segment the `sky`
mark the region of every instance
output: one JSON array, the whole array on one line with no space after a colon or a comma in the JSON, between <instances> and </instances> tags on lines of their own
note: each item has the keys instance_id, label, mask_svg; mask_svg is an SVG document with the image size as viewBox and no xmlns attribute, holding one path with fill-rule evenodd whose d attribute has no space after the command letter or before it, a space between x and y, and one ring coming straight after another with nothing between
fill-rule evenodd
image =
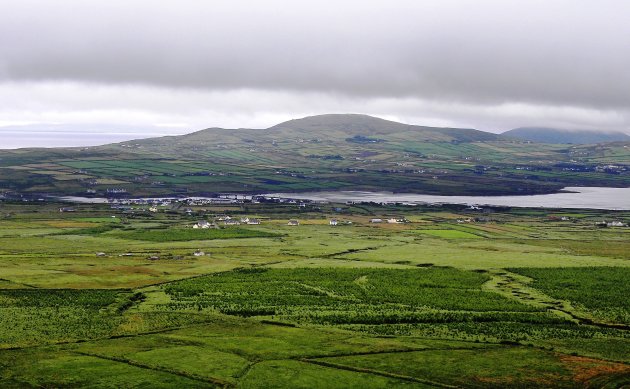
<instances>
[{"instance_id":1,"label":"sky","mask_svg":"<svg viewBox=\"0 0 630 389\"><path fill-rule=\"evenodd\" d=\"M499 133L523 125L630 132L630 1L622 0L386 0L200 1L90 0L0 0L0 140L34 127L45 132L64 126L109 134L122 126L135 129L134 134L184 133L209 127L265 128L289 119L324 113L362 113L413 124L472 128ZM2 135L2 126L11 126L11 135Z\"/></svg>"}]
</instances>

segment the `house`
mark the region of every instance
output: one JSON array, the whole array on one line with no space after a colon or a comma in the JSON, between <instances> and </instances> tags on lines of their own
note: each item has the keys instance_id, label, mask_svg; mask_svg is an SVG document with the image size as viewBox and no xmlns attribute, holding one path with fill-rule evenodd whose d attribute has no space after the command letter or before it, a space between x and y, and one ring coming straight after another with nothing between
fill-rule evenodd
<instances>
[{"instance_id":1,"label":"house","mask_svg":"<svg viewBox=\"0 0 630 389\"><path fill-rule=\"evenodd\" d=\"M372 218L374 219L370 219L370 223L382 223L383 221L382 219L378 218Z\"/></svg>"},{"instance_id":2,"label":"house","mask_svg":"<svg viewBox=\"0 0 630 389\"><path fill-rule=\"evenodd\" d=\"M246 224L248 224L250 220L248 217L244 217L240 219L240 222Z\"/></svg>"},{"instance_id":3,"label":"house","mask_svg":"<svg viewBox=\"0 0 630 389\"><path fill-rule=\"evenodd\" d=\"M294 219L290 220L289 221L287 224L287 225L292 226L299 226L299 221Z\"/></svg>"},{"instance_id":4,"label":"house","mask_svg":"<svg viewBox=\"0 0 630 389\"><path fill-rule=\"evenodd\" d=\"M623 223L619 221L614 221L607 223L607 226L610 227L623 227L627 226Z\"/></svg>"},{"instance_id":5,"label":"house","mask_svg":"<svg viewBox=\"0 0 630 389\"><path fill-rule=\"evenodd\" d=\"M102 252L97 252L96 255L98 257L105 257L106 255L106 253Z\"/></svg>"},{"instance_id":6,"label":"house","mask_svg":"<svg viewBox=\"0 0 630 389\"><path fill-rule=\"evenodd\" d=\"M198 221L194 226L193 224L193 228L197 229L198 228L207 229L213 227L213 224L209 223L208 221L202 220L200 221Z\"/></svg>"},{"instance_id":7,"label":"house","mask_svg":"<svg viewBox=\"0 0 630 389\"><path fill-rule=\"evenodd\" d=\"M158 212L158 208L155 206L153 206L149 208L149 211L154 213Z\"/></svg>"},{"instance_id":8,"label":"house","mask_svg":"<svg viewBox=\"0 0 630 389\"><path fill-rule=\"evenodd\" d=\"M64 212L75 212L77 211L73 208L69 207L63 207L59 209L59 212L63 213Z\"/></svg>"},{"instance_id":9,"label":"house","mask_svg":"<svg viewBox=\"0 0 630 389\"><path fill-rule=\"evenodd\" d=\"M387 218L387 223L392 224L399 224L403 222L402 219L396 218L389 218L388 220Z\"/></svg>"},{"instance_id":10,"label":"house","mask_svg":"<svg viewBox=\"0 0 630 389\"><path fill-rule=\"evenodd\" d=\"M224 224L227 225L239 225L241 224L238 220L232 219L231 218L229 219L224 220Z\"/></svg>"},{"instance_id":11,"label":"house","mask_svg":"<svg viewBox=\"0 0 630 389\"><path fill-rule=\"evenodd\" d=\"M195 257L204 256L205 254L204 252L200 250L196 250L193 254Z\"/></svg>"},{"instance_id":12,"label":"house","mask_svg":"<svg viewBox=\"0 0 630 389\"><path fill-rule=\"evenodd\" d=\"M258 220L260 219L251 218L253 219L249 219L247 223L249 225L259 225L262 223Z\"/></svg>"},{"instance_id":13,"label":"house","mask_svg":"<svg viewBox=\"0 0 630 389\"><path fill-rule=\"evenodd\" d=\"M336 219L332 219L329 221L329 225L334 226L338 225L338 220Z\"/></svg>"}]
</instances>

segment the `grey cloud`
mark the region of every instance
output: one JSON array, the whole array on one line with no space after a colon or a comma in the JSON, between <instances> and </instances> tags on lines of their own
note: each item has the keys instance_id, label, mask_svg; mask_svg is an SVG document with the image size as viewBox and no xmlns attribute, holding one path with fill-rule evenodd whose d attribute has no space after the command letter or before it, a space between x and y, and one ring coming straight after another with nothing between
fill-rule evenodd
<instances>
[{"instance_id":1,"label":"grey cloud","mask_svg":"<svg viewBox=\"0 0 630 389\"><path fill-rule=\"evenodd\" d=\"M82 1L32 1L6 2L0 15L0 76L6 81L35 81L66 80L110 84L140 84L176 88L228 90L241 88L335 93L364 98L371 97L417 98L480 104L496 104L515 102L615 109L630 106L630 25L624 20L630 12L630 2L609 0L596 2L559 0L545 1L349 1L343 2L321 1L207 2L190 0L173 2L137 1L86 2Z\"/></svg>"}]
</instances>

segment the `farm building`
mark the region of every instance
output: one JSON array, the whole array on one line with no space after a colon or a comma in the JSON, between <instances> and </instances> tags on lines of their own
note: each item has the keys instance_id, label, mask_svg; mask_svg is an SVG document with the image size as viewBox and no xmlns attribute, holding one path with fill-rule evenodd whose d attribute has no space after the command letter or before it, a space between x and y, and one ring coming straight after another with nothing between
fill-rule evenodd
<instances>
[{"instance_id":1,"label":"farm building","mask_svg":"<svg viewBox=\"0 0 630 389\"><path fill-rule=\"evenodd\" d=\"M198 222L194 225L193 224L193 228L198 228L207 229L213 227L213 225L207 221L203 220Z\"/></svg>"},{"instance_id":2,"label":"farm building","mask_svg":"<svg viewBox=\"0 0 630 389\"><path fill-rule=\"evenodd\" d=\"M225 226L226 225L239 225L242 223L235 219L228 219L224 221Z\"/></svg>"},{"instance_id":3,"label":"farm building","mask_svg":"<svg viewBox=\"0 0 630 389\"><path fill-rule=\"evenodd\" d=\"M382 219L378 218L372 218L374 219L370 219L370 223L382 223L383 221Z\"/></svg>"},{"instance_id":4,"label":"farm building","mask_svg":"<svg viewBox=\"0 0 630 389\"><path fill-rule=\"evenodd\" d=\"M329 221L329 225L334 226L338 225L338 220L336 219L332 219Z\"/></svg>"},{"instance_id":5,"label":"farm building","mask_svg":"<svg viewBox=\"0 0 630 389\"><path fill-rule=\"evenodd\" d=\"M259 219L251 218L253 219L249 219L247 223L249 225L260 225L261 223Z\"/></svg>"},{"instance_id":6,"label":"farm building","mask_svg":"<svg viewBox=\"0 0 630 389\"><path fill-rule=\"evenodd\" d=\"M292 226L299 226L299 221L294 219L290 220L289 221L287 224L287 225Z\"/></svg>"}]
</instances>

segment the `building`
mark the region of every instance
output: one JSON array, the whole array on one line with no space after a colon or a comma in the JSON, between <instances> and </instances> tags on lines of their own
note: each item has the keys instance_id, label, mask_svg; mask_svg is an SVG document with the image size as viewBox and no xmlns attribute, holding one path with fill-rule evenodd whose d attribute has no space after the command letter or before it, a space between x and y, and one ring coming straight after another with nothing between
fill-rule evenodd
<instances>
[{"instance_id":1,"label":"building","mask_svg":"<svg viewBox=\"0 0 630 389\"><path fill-rule=\"evenodd\" d=\"M197 229L198 228L207 229L213 227L213 224L209 223L208 221L202 220L200 221L198 221L194 226L193 224L193 228Z\"/></svg>"},{"instance_id":2,"label":"building","mask_svg":"<svg viewBox=\"0 0 630 389\"><path fill-rule=\"evenodd\" d=\"M200 250L196 250L193 254L195 257L204 256L205 254L204 252Z\"/></svg>"},{"instance_id":3,"label":"building","mask_svg":"<svg viewBox=\"0 0 630 389\"><path fill-rule=\"evenodd\" d=\"M372 218L374 219L370 219L370 223L382 223L383 221L382 219L378 218Z\"/></svg>"},{"instance_id":4,"label":"building","mask_svg":"<svg viewBox=\"0 0 630 389\"><path fill-rule=\"evenodd\" d=\"M338 220L336 219L332 219L329 221L329 225L334 226L338 225Z\"/></svg>"},{"instance_id":5,"label":"building","mask_svg":"<svg viewBox=\"0 0 630 389\"><path fill-rule=\"evenodd\" d=\"M289 221L287 224L287 225L292 226L299 226L299 221L294 219L290 220Z\"/></svg>"},{"instance_id":6,"label":"building","mask_svg":"<svg viewBox=\"0 0 630 389\"><path fill-rule=\"evenodd\" d=\"M228 220L224 220L224 225L238 225L242 224L237 220L233 219L226 219Z\"/></svg>"},{"instance_id":7,"label":"building","mask_svg":"<svg viewBox=\"0 0 630 389\"><path fill-rule=\"evenodd\" d=\"M252 218L248 220L247 224L250 225L260 225L261 223L259 219Z\"/></svg>"}]
</instances>

